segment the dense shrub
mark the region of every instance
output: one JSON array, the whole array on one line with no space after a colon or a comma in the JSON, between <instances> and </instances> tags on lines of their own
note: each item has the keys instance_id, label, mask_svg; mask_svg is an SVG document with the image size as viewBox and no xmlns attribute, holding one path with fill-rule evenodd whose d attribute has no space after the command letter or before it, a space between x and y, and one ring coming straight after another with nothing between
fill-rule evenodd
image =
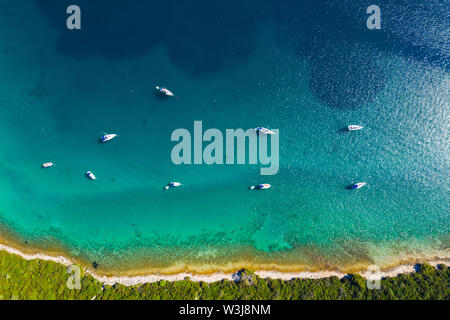
<instances>
[{"instance_id":1,"label":"dense shrub","mask_svg":"<svg viewBox=\"0 0 450 320\"><path fill-rule=\"evenodd\" d=\"M436 268L426 264L417 265L417 272L381 280L381 289L377 290L368 289L364 278L359 275L349 275L341 279L334 277L319 279L294 279L287 281L260 278L248 270L240 270L240 280L235 282L224 280L213 283L195 282L187 280L172 282L162 280L158 282L129 287L119 284L111 285L104 285L89 275L82 274L81 289L69 289L66 284L69 276L66 271L66 267L53 262L38 260L27 261L18 256L4 252L0 252L0 299L79 299L83 300L92 299L141 299L164 300L179 299L198 299L202 300L221 299L226 300L237 299L280 299L285 300L296 299L378 299L449 299L449 276L450 272L447 266L441 265Z\"/></svg>"}]
</instances>

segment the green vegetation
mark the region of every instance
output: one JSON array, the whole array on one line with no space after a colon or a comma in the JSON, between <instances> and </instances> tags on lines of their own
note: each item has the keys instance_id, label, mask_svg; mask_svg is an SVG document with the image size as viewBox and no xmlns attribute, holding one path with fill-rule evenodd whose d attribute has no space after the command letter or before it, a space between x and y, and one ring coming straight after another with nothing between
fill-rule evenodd
<instances>
[{"instance_id":1,"label":"green vegetation","mask_svg":"<svg viewBox=\"0 0 450 320\"><path fill-rule=\"evenodd\" d=\"M40 260L27 261L18 256L4 252L0 252L0 299L93 299L152 299L156 300L191 299L326 299L450 299L449 281L450 270L444 265L439 265L437 269L426 264L419 265L417 273L409 274L403 274L396 277L383 279L380 290L368 290L366 284L366 280L359 275L349 275L342 279L335 277L320 279L295 279L288 281L265 279L261 279L249 271L242 271L241 280L237 282L224 280L211 284L186 280L174 282L162 281L136 286L128 287L118 284L113 286L104 285L89 275L81 274L80 289L68 289L67 284L68 277L67 268L57 263Z\"/></svg>"}]
</instances>

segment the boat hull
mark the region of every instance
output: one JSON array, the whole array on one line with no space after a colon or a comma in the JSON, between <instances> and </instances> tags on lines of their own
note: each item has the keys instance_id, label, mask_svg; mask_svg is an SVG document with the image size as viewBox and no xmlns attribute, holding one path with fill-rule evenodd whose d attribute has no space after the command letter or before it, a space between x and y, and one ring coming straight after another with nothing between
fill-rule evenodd
<instances>
[{"instance_id":1,"label":"boat hull","mask_svg":"<svg viewBox=\"0 0 450 320\"><path fill-rule=\"evenodd\" d=\"M351 125L346 128L350 131L355 131L363 129L363 127L358 125Z\"/></svg>"},{"instance_id":2,"label":"boat hull","mask_svg":"<svg viewBox=\"0 0 450 320\"><path fill-rule=\"evenodd\" d=\"M254 129L259 133L267 134L270 135L274 135L275 133L275 132L269 129L261 127L256 128Z\"/></svg>"},{"instance_id":3,"label":"boat hull","mask_svg":"<svg viewBox=\"0 0 450 320\"><path fill-rule=\"evenodd\" d=\"M96 178L94 174L92 172L88 171L87 173L86 171L86 176L91 180L96 180Z\"/></svg>"},{"instance_id":4,"label":"boat hull","mask_svg":"<svg viewBox=\"0 0 450 320\"><path fill-rule=\"evenodd\" d=\"M54 164L52 162L49 162L42 164L43 169L44 168L48 168L53 166Z\"/></svg>"},{"instance_id":5,"label":"boat hull","mask_svg":"<svg viewBox=\"0 0 450 320\"><path fill-rule=\"evenodd\" d=\"M103 136L102 136L101 140L102 142L106 142L111 140L115 138L116 136L117 138L117 134L107 134Z\"/></svg>"},{"instance_id":6,"label":"boat hull","mask_svg":"<svg viewBox=\"0 0 450 320\"><path fill-rule=\"evenodd\" d=\"M157 90L162 94L166 96L173 97L175 96L173 92L172 92L166 88L161 87L157 86L156 89Z\"/></svg>"},{"instance_id":7,"label":"boat hull","mask_svg":"<svg viewBox=\"0 0 450 320\"><path fill-rule=\"evenodd\" d=\"M351 189L357 190L355 189L359 189L365 186L367 184L365 183L357 183L353 185L352 184Z\"/></svg>"}]
</instances>

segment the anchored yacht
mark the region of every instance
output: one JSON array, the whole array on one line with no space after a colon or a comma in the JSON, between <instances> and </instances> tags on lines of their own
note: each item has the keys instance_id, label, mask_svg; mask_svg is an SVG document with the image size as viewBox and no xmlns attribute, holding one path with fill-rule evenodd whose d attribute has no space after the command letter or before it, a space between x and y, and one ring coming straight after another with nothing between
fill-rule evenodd
<instances>
[{"instance_id":1,"label":"anchored yacht","mask_svg":"<svg viewBox=\"0 0 450 320\"><path fill-rule=\"evenodd\" d=\"M267 128L262 127L259 127L255 128L256 132L259 133L269 134L271 135L275 134L275 132Z\"/></svg>"},{"instance_id":2,"label":"anchored yacht","mask_svg":"<svg viewBox=\"0 0 450 320\"><path fill-rule=\"evenodd\" d=\"M88 178L92 180L96 180L96 178L94 174L90 171L87 171L86 174Z\"/></svg>"},{"instance_id":3,"label":"anchored yacht","mask_svg":"<svg viewBox=\"0 0 450 320\"><path fill-rule=\"evenodd\" d=\"M164 87L162 87L156 86L156 90L157 90L162 94L166 96L174 97L175 96L171 91Z\"/></svg>"},{"instance_id":4,"label":"anchored yacht","mask_svg":"<svg viewBox=\"0 0 450 320\"><path fill-rule=\"evenodd\" d=\"M169 184L165 186L166 191L167 189L181 186L181 183L177 182L170 182Z\"/></svg>"},{"instance_id":5,"label":"anchored yacht","mask_svg":"<svg viewBox=\"0 0 450 320\"><path fill-rule=\"evenodd\" d=\"M111 140L118 136L117 134L106 134L106 133L101 137L101 141L104 142L106 142Z\"/></svg>"},{"instance_id":6,"label":"anchored yacht","mask_svg":"<svg viewBox=\"0 0 450 320\"><path fill-rule=\"evenodd\" d=\"M271 185L269 184L262 184L255 186L251 186L250 189L255 190L262 190L271 188Z\"/></svg>"},{"instance_id":7,"label":"anchored yacht","mask_svg":"<svg viewBox=\"0 0 450 320\"><path fill-rule=\"evenodd\" d=\"M351 189L356 190L354 189L359 189L366 185L366 182L359 182L361 183L356 183L351 186Z\"/></svg>"},{"instance_id":8,"label":"anchored yacht","mask_svg":"<svg viewBox=\"0 0 450 320\"><path fill-rule=\"evenodd\" d=\"M43 168L47 168L51 167L55 165L53 162L45 162L47 163L43 163L42 166Z\"/></svg>"},{"instance_id":9,"label":"anchored yacht","mask_svg":"<svg viewBox=\"0 0 450 320\"><path fill-rule=\"evenodd\" d=\"M363 129L363 126L357 125L350 125L346 128L350 131L355 131Z\"/></svg>"}]
</instances>

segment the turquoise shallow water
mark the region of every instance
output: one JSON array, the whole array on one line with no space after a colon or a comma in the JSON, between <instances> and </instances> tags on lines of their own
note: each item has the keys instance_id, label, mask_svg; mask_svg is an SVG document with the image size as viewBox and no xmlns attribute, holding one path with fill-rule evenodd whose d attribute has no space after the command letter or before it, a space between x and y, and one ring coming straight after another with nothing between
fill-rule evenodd
<instances>
[{"instance_id":1,"label":"turquoise shallow water","mask_svg":"<svg viewBox=\"0 0 450 320\"><path fill-rule=\"evenodd\" d=\"M398 257L448 251L449 242L448 135L448 43L426 29L440 22L438 14L427 16L420 5L407 8L386 1L386 32L372 36L364 28L345 25L325 37L321 31L329 29L327 22L316 26L314 16L300 29L292 12L286 8L272 16L263 8L243 22L226 8L206 8L202 19L188 23L175 13L165 35L149 39L104 28L106 41L88 17L101 9L78 0L87 17L87 27L79 37L64 30L65 9L59 22L54 8L47 7L42 0L19 5L0 1L0 221L21 240L43 247L53 243L69 251L71 255L113 269L152 266L167 268L174 265L224 264L231 262L332 267L361 262L380 262ZM259 125L280 129L280 170L277 175L260 177L259 166L175 165L170 160L172 131L178 128L193 130L193 121L202 119L204 128L252 128ZM388 27L396 12L407 11L425 16L429 23ZM160 99L151 88L164 83L178 95L179 99ZM347 18L364 5L344 3L332 8ZM97 143L102 131L119 133L120 137L108 144ZM263 192L247 191L248 186L263 182L272 184L273 188ZM363 132L345 133L341 129L351 123L365 125ZM367 187L354 193L345 188L356 181L368 181ZM161 187L170 181L183 181L184 187L166 192ZM84 177L85 170L92 170L99 179L93 183ZM155 25L152 21L138 26L145 35ZM187 38L180 30L188 26L197 32ZM45 171L39 166L50 160L57 166ZM206 31L204 25L225 26ZM243 33L232 29L249 24ZM308 5L300 4L303 13Z\"/></svg>"}]
</instances>

